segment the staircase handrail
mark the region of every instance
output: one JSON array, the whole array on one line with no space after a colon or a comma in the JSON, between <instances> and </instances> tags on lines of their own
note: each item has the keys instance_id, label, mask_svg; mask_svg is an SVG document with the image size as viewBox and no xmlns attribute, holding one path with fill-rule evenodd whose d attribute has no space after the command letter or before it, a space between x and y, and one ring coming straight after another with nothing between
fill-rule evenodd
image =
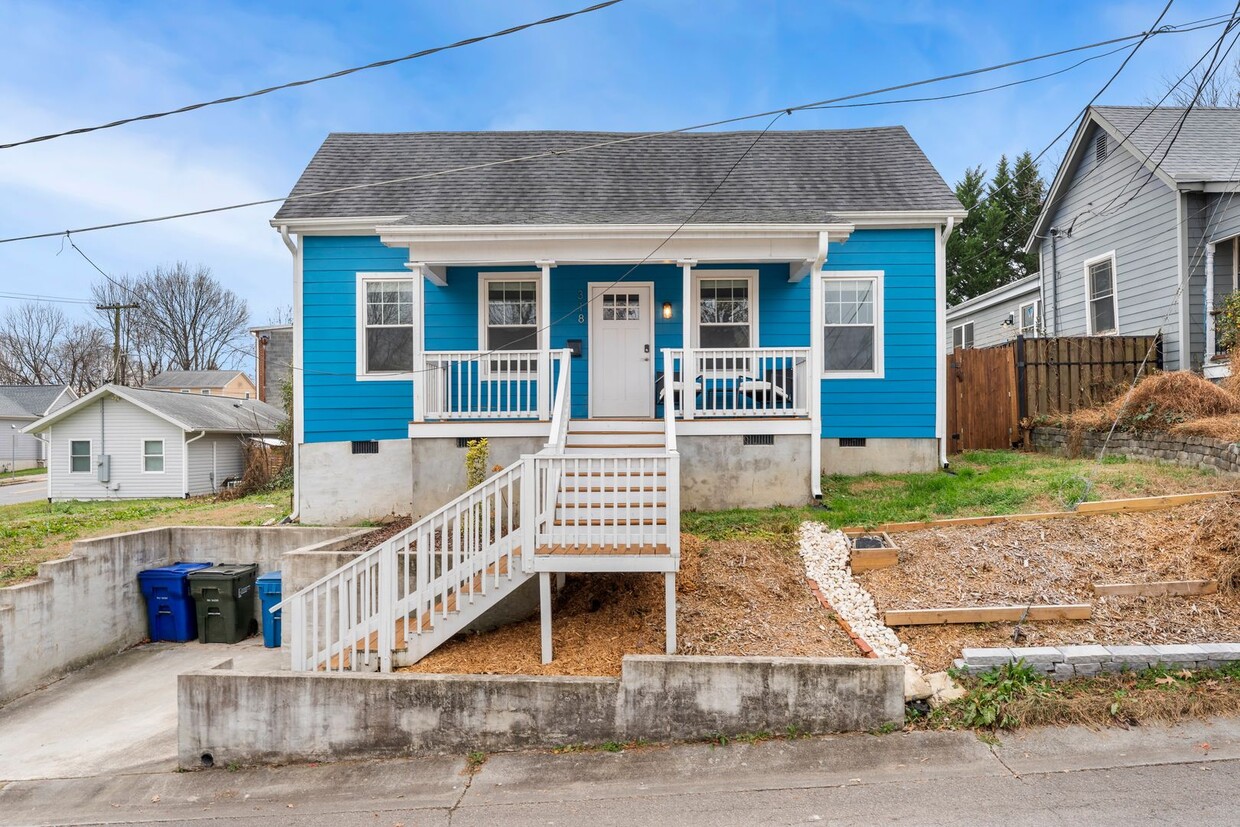
<instances>
[{"instance_id":1,"label":"staircase handrail","mask_svg":"<svg viewBox=\"0 0 1240 827\"><path fill-rule=\"evenodd\" d=\"M560 368L555 397L553 401L553 412L551 421L549 438L546 448L557 454L563 453L566 443L571 414L570 388L571 384L571 351L563 348L559 353Z\"/></svg>"}]
</instances>

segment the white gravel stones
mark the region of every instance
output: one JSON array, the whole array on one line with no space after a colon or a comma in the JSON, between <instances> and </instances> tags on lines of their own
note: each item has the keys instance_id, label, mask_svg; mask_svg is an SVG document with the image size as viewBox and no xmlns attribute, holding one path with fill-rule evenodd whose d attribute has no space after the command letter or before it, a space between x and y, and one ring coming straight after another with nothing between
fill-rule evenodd
<instances>
[{"instance_id":1,"label":"white gravel stones","mask_svg":"<svg viewBox=\"0 0 1240 827\"><path fill-rule=\"evenodd\" d=\"M818 522L805 522L799 528L799 548L808 576L818 583L820 591L834 609L875 652L879 657L898 658L915 668L908 654L908 645L900 642L894 632L879 619L877 608L870 594L853 579L849 568L850 542L843 532L831 530Z\"/></svg>"}]
</instances>

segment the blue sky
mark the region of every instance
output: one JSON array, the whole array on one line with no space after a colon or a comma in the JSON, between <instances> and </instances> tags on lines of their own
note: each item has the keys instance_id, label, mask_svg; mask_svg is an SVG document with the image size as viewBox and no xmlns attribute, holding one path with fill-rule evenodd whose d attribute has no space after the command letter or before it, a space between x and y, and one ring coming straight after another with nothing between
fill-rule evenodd
<instances>
[{"instance_id":1,"label":"blue sky","mask_svg":"<svg viewBox=\"0 0 1240 827\"><path fill-rule=\"evenodd\" d=\"M0 151L0 237L117 221L286 194L323 138L330 131L478 130L535 128L661 130L943 74L1142 30L1157 16L1162 0L1119 2L763 2L759 0L629 0L610 10L454 52L235 104L98 133ZM587 5L587 0L240 3L218 2L6 2L0 8L0 142L214 98L401 54ZM802 113L782 119L779 128L828 128L905 124L950 184L968 167L1043 146L1070 120L1119 64L1121 53L1050 80L955 101ZM179 259L208 265L222 281L249 301L255 324L291 301L291 258L267 223L275 207L258 207L215 216L81 235L77 242L105 271L135 273ZM0 245L0 290L85 297L98 274L57 239ZM1156 39L1146 45L1101 103L1140 103L1195 60L1215 34L1214 30ZM941 94L1042 73L1080 58L1066 58L934 87ZM1179 22L1231 11L1231 2L1178 0L1166 19Z\"/></svg>"}]
</instances>

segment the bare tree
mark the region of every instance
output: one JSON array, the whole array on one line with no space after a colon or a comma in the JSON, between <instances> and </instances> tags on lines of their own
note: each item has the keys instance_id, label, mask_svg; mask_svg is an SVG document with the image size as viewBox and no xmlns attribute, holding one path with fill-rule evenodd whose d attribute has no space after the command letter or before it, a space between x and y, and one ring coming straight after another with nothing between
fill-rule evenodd
<instances>
[{"instance_id":1,"label":"bare tree","mask_svg":"<svg viewBox=\"0 0 1240 827\"><path fill-rule=\"evenodd\" d=\"M272 310L269 314L267 324L272 325L287 325L293 323L293 306L291 304L278 307Z\"/></svg>"},{"instance_id":2,"label":"bare tree","mask_svg":"<svg viewBox=\"0 0 1240 827\"><path fill-rule=\"evenodd\" d=\"M148 316L140 310L121 313L121 349L125 362L123 373L127 384L141 385L165 368L167 358L160 338ZM130 304L140 299L140 279L124 274L92 286L92 293L96 304L101 306ZM114 317L111 311L97 311L99 326L106 332L110 343L113 329Z\"/></svg>"},{"instance_id":3,"label":"bare tree","mask_svg":"<svg viewBox=\"0 0 1240 827\"><path fill-rule=\"evenodd\" d=\"M77 322L63 334L56 350L57 371L60 382L69 385L80 394L87 393L110 381L113 375L112 346L109 336L100 328L88 322Z\"/></svg>"},{"instance_id":4,"label":"bare tree","mask_svg":"<svg viewBox=\"0 0 1240 827\"><path fill-rule=\"evenodd\" d=\"M1178 107L1214 107L1233 108L1240 107L1240 57L1234 63L1218 67L1214 73L1207 75L1208 66L1200 66L1181 81L1175 77L1164 75L1162 79L1163 90L1171 90L1162 105ZM1146 103L1151 106L1158 105L1163 95L1146 97Z\"/></svg>"},{"instance_id":5,"label":"bare tree","mask_svg":"<svg viewBox=\"0 0 1240 827\"><path fill-rule=\"evenodd\" d=\"M56 350L69 325L65 314L52 304L26 303L7 309L0 324L0 371L7 382L27 384L51 384L60 380Z\"/></svg>"},{"instance_id":6,"label":"bare tree","mask_svg":"<svg viewBox=\"0 0 1240 827\"><path fill-rule=\"evenodd\" d=\"M137 278L135 294L142 307L140 311L158 342L165 358L164 367L185 370L202 370L217 369L233 360L247 332L249 312L246 302L213 278L209 268L200 265L192 269L186 264L179 262L169 268L160 267Z\"/></svg>"}]
</instances>

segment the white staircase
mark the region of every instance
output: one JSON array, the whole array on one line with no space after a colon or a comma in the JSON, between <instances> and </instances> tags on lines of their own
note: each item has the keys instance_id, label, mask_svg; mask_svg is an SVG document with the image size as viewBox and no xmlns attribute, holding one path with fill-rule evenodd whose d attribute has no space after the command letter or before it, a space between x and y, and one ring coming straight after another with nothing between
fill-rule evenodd
<instances>
[{"instance_id":1,"label":"white staircase","mask_svg":"<svg viewBox=\"0 0 1240 827\"><path fill-rule=\"evenodd\" d=\"M400 533L279 603L291 636L292 669L299 671L386 670L416 662L476 620L537 574L544 574L542 605L547 616L550 604L545 582L549 572L660 571L672 576L679 566L678 455L675 449L674 420L569 420L569 371L561 371L548 444L538 455L526 456ZM543 618L544 658L550 658L549 616Z\"/></svg>"}]
</instances>

